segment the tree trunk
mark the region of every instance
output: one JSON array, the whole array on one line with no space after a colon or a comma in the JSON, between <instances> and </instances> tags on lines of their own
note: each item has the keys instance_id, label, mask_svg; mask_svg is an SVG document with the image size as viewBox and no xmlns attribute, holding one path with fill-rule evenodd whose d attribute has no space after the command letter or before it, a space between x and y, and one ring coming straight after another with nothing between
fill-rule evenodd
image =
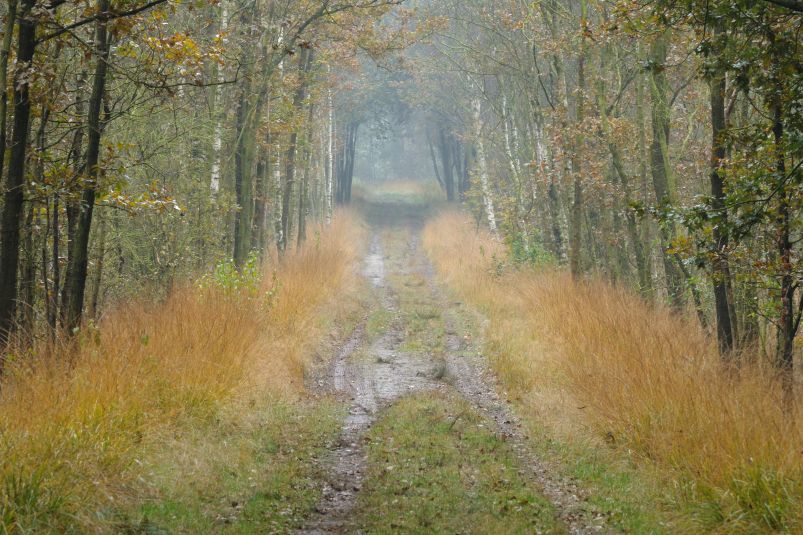
<instances>
[{"instance_id":1,"label":"tree trunk","mask_svg":"<svg viewBox=\"0 0 803 535\"><path fill-rule=\"evenodd\" d=\"M495 237L497 234L497 224L489 178L483 137L482 107L480 98L473 99L473 106L475 137L476 143L478 171L484 207L490 231Z\"/></svg>"},{"instance_id":2,"label":"tree trunk","mask_svg":"<svg viewBox=\"0 0 803 535\"><path fill-rule=\"evenodd\" d=\"M75 231L78 217L79 205L74 200L68 199L65 204L65 208L67 223L67 262L61 294L61 300L59 312L59 320L62 326L66 325L66 317L70 299L69 292L72 286L66 282L73 278L72 271L72 259L74 255ZM83 157L84 125L77 124L68 158L72 161L72 166L75 177L81 177L85 172L85 163ZM81 118L84 113L84 89L87 79L87 72L83 71L77 76L74 106L76 115Z\"/></svg>"},{"instance_id":3,"label":"tree trunk","mask_svg":"<svg viewBox=\"0 0 803 535\"><path fill-rule=\"evenodd\" d=\"M439 144L443 173L443 183L448 202L453 202L455 199L454 176L454 164L452 148L449 138L450 137L443 127L439 127Z\"/></svg>"},{"instance_id":4,"label":"tree trunk","mask_svg":"<svg viewBox=\"0 0 803 535\"><path fill-rule=\"evenodd\" d=\"M784 129L784 120L781 99L782 91L779 87L772 101L773 125L773 133L776 152L776 171L779 182L778 189L778 206L776 220L780 309L778 323L776 361L781 377L785 406L790 410L794 405L794 342L800 319L795 317L795 294L798 287L795 280L793 257L793 248L791 237L792 217L790 211L790 196L783 143Z\"/></svg>"},{"instance_id":5,"label":"tree trunk","mask_svg":"<svg viewBox=\"0 0 803 535\"><path fill-rule=\"evenodd\" d=\"M459 192L461 201L465 199L465 193L471 188L470 179L470 174L469 170L471 166L470 161L472 155L470 151L469 147L464 147L463 150L462 164L460 174Z\"/></svg>"},{"instance_id":6,"label":"tree trunk","mask_svg":"<svg viewBox=\"0 0 803 535\"><path fill-rule=\"evenodd\" d=\"M35 264L36 258L34 243L34 215L36 208L36 202L27 202L27 207L24 226L23 241L24 260L20 270L20 302L19 325L21 337L26 345L30 346L33 341L35 295L36 277L36 268Z\"/></svg>"},{"instance_id":7,"label":"tree trunk","mask_svg":"<svg viewBox=\"0 0 803 535\"><path fill-rule=\"evenodd\" d=\"M675 188L669 161L668 147L670 126L670 114L668 98L668 83L665 70L668 44L668 35L664 32L655 38L651 46L651 70L652 126L652 141L650 147L650 158L653 181L657 202L660 207L667 208L673 206L676 202ZM666 222L661 229L663 260L668 294L671 305L677 310L683 309L685 301L683 291L683 276L670 250L675 236L675 226L673 222Z\"/></svg>"},{"instance_id":8,"label":"tree trunk","mask_svg":"<svg viewBox=\"0 0 803 535\"><path fill-rule=\"evenodd\" d=\"M35 226L34 221L39 219L36 214L38 202L32 198L28 202L25 225L23 235L25 258L21 268L21 281L20 302L22 309L19 318L20 328L26 344L33 344L35 324L36 254L34 239ZM45 183L45 172L43 159L46 146L46 131L49 120L50 110L45 104L41 112L38 127L35 138L35 151L31 156L33 180L40 184ZM42 268L46 275L47 266L43 263Z\"/></svg>"},{"instance_id":9,"label":"tree trunk","mask_svg":"<svg viewBox=\"0 0 803 535\"><path fill-rule=\"evenodd\" d=\"M267 185L269 162L268 147L270 147L270 134L268 134L265 143L264 147L259 148L259 156L257 160L255 175L254 214L253 227L252 231L253 235L253 243L261 258L266 249L268 189Z\"/></svg>"},{"instance_id":10,"label":"tree trunk","mask_svg":"<svg viewBox=\"0 0 803 535\"><path fill-rule=\"evenodd\" d=\"M237 110L236 129L238 138L235 154L235 194L239 209L235 217L233 258L236 266L240 267L245 263L250 250L252 236L251 232L252 228L254 208L253 200L253 181L251 175L251 160L249 118L251 109L250 102L250 84L246 81L242 89ZM247 81L250 76L246 75Z\"/></svg>"},{"instance_id":11,"label":"tree trunk","mask_svg":"<svg viewBox=\"0 0 803 535\"><path fill-rule=\"evenodd\" d=\"M573 141L571 161L572 165L573 185L572 221L570 239L570 268L573 278L580 277L582 270L582 243L583 199L583 178L579 153L584 141L583 134L578 130L582 128L584 116L586 83L585 79L586 31L586 0L581 0L581 30L582 34L580 54L578 60L578 89L576 109L575 127L578 131Z\"/></svg>"},{"instance_id":12,"label":"tree trunk","mask_svg":"<svg viewBox=\"0 0 803 535\"><path fill-rule=\"evenodd\" d=\"M446 188L439 169L438 163L430 133L428 128L426 131L427 137L427 142L430 156L432 164L436 179L438 183L445 192Z\"/></svg>"},{"instance_id":13,"label":"tree trunk","mask_svg":"<svg viewBox=\"0 0 803 535\"><path fill-rule=\"evenodd\" d=\"M2 46L0 49L0 88L3 88L0 92L0 179L2 178L4 169L7 131L7 91L8 61L12 44L14 30L14 26L16 22L17 0L8 0L7 5L6 21L4 29Z\"/></svg>"},{"instance_id":14,"label":"tree trunk","mask_svg":"<svg viewBox=\"0 0 803 535\"><path fill-rule=\"evenodd\" d=\"M726 156L725 135L726 126L725 111L725 74L717 71L710 81L711 124L712 142L710 164L710 181L713 215L713 239L714 255L712 281L715 300L716 328L720 353L724 356L730 355L734 346L734 338L732 328L733 322L730 315L729 294L731 279L727 253L729 239L728 224L728 215L725 203L724 182L719 170ZM724 32L721 23L716 23L714 38L720 37Z\"/></svg>"},{"instance_id":15,"label":"tree trunk","mask_svg":"<svg viewBox=\"0 0 803 535\"><path fill-rule=\"evenodd\" d=\"M640 199L641 203L645 206L649 204L649 190L647 172L647 163L648 159L646 137L644 105L644 78L643 74L637 74L635 91L636 95L636 120L638 131L638 164ZM650 220L645 218L642 222L639 240L640 248L643 252L644 266L639 268L639 284L642 294L648 301L652 302L653 298L651 238L650 227ZM635 216L631 210L631 218Z\"/></svg>"},{"instance_id":16,"label":"tree trunk","mask_svg":"<svg viewBox=\"0 0 803 535\"><path fill-rule=\"evenodd\" d=\"M306 213L308 209L309 190L309 177L310 165L312 138L312 124L314 116L314 106L310 103L308 118L306 128L306 140L303 152L303 166L302 178L299 190L298 217L297 242L297 247L300 248L306 239Z\"/></svg>"},{"instance_id":17,"label":"tree trunk","mask_svg":"<svg viewBox=\"0 0 803 535\"><path fill-rule=\"evenodd\" d=\"M621 208L625 215L625 223L627 235L632 246L637 268L640 292L644 292L649 285L649 277L642 239L635 214L629 205L635 200L631 180L624 166L620 149L614 142L607 114L607 104L604 94L600 91L599 104L602 130L606 139L611 158L613 168L620 184L624 195L624 204ZM629 270L627 263L620 259L620 264L623 274ZM618 219L619 207L615 207L614 217ZM620 247L623 253L626 248Z\"/></svg>"},{"instance_id":18,"label":"tree trunk","mask_svg":"<svg viewBox=\"0 0 803 535\"><path fill-rule=\"evenodd\" d=\"M285 176L282 193L281 235L278 244L279 253L284 253L290 240L291 203L295 182L296 160L298 131L294 129L290 135L285 164ZM293 108L297 114L301 109L306 95L306 74L311 63L311 53L309 48L302 48L299 55L298 72L299 79L293 101Z\"/></svg>"},{"instance_id":19,"label":"tree trunk","mask_svg":"<svg viewBox=\"0 0 803 535\"><path fill-rule=\"evenodd\" d=\"M51 264L52 284L48 290L46 295L47 303L47 321L52 335L55 335L58 324L58 297L61 283L60 268L60 241L59 214L60 206L58 193L55 193L52 206L52 215L47 223L51 225L52 237ZM47 270L43 263L44 278L47 279ZM47 254L43 252L43 259Z\"/></svg>"},{"instance_id":20,"label":"tree trunk","mask_svg":"<svg viewBox=\"0 0 803 535\"><path fill-rule=\"evenodd\" d=\"M342 149L342 152L337 164L338 185L337 198L338 203L346 204L350 203L355 159L357 137L360 123L352 120L346 127L345 138Z\"/></svg>"},{"instance_id":21,"label":"tree trunk","mask_svg":"<svg viewBox=\"0 0 803 535\"><path fill-rule=\"evenodd\" d=\"M88 316L93 320L97 322L99 315L100 291L102 283L105 260L107 228L107 222L105 217L99 217L99 230L96 265L93 277L92 292L90 302L88 309Z\"/></svg>"},{"instance_id":22,"label":"tree trunk","mask_svg":"<svg viewBox=\"0 0 803 535\"><path fill-rule=\"evenodd\" d=\"M325 168L326 192L326 221L327 225L331 224L333 207L334 159L334 108L331 88L327 89L327 109L328 119L326 149L326 160L324 163Z\"/></svg>"},{"instance_id":23,"label":"tree trunk","mask_svg":"<svg viewBox=\"0 0 803 535\"><path fill-rule=\"evenodd\" d=\"M255 130L254 125L257 121L257 105L252 94L254 71L254 48L246 47L242 52L241 62L244 66L243 83L239 95L235 127L236 137L234 181L236 200L239 209L235 215L234 232L233 261L238 268L244 265L251 250L254 209L254 186L252 173L254 160ZM251 38L255 35L254 25L259 15L256 9L242 11L242 22Z\"/></svg>"},{"instance_id":24,"label":"tree trunk","mask_svg":"<svg viewBox=\"0 0 803 535\"><path fill-rule=\"evenodd\" d=\"M88 265L88 254L89 240L96 193L98 185L99 169L100 145L103 125L101 119L102 102L104 98L109 52L109 45L107 31L107 21L102 17L96 23L95 52L97 57L90 100L88 104L87 123L87 148L84 183L76 226L72 257L70 258L71 276L65 283L70 286L65 328L70 332L74 332L80 326L83 307ZM104 14L109 11L110 0L98 0L98 13Z\"/></svg>"},{"instance_id":25,"label":"tree trunk","mask_svg":"<svg viewBox=\"0 0 803 535\"><path fill-rule=\"evenodd\" d=\"M355 122L350 130L347 156L347 164L345 178L345 193L344 198L346 203L350 203L352 198L352 189L356 155L356 146L359 128L359 123Z\"/></svg>"},{"instance_id":26,"label":"tree trunk","mask_svg":"<svg viewBox=\"0 0 803 535\"><path fill-rule=\"evenodd\" d=\"M7 343L10 335L13 331L16 314L18 279L18 268L20 249L20 225L24 201L23 190L27 153L31 106L29 95L31 77L28 72L31 66L36 46L36 35L37 23L32 11L35 5L35 0L23 0L18 26L18 38L16 64L13 87L14 117L11 149L6 186L4 194L3 212L0 230L0 348ZM0 359L0 372L3 365Z\"/></svg>"},{"instance_id":27,"label":"tree trunk","mask_svg":"<svg viewBox=\"0 0 803 535\"><path fill-rule=\"evenodd\" d=\"M225 79L223 70L220 65L215 64L217 83L213 93L212 111L215 116L215 125L213 134L212 151L212 159L210 183L210 190L213 195L217 194L220 188L221 168L221 156L223 125L225 114L221 112L222 91L224 79ZM219 33L222 35L226 33L228 24L228 4L227 0L221 0L220 5L220 12Z\"/></svg>"},{"instance_id":28,"label":"tree trunk","mask_svg":"<svg viewBox=\"0 0 803 535\"><path fill-rule=\"evenodd\" d=\"M567 257L564 243L563 232L561 222L561 216L558 189L554 169L551 169L549 175L548 192L547 190L549 208L550 222L553 246L553 253L557 259L561 264L565 264Z\"/></svg>"}]
</instances>

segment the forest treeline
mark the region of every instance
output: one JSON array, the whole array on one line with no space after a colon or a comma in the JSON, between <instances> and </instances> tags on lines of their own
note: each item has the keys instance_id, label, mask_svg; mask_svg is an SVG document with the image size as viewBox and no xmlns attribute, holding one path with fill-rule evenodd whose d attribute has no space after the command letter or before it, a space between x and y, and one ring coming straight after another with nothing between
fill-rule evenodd
<instances>
[{"instance_id":1,"label":"forest treeline","mask_svg":"<svg viewBox=\"0 0 803 535\"><path fill-rule=\"evenodd\" d=\"M146 289L161 296L176 283L227 258L239 267L275 248L281 252L306 240L308 221L331 221L333 204L350 200L357 126L349 121L352 91L339 97L356 65L358 51L379 54L405 36L391 32L381 35L378 21L396 2L392 0L274 1L192 0L188 2L123 0L73 1L10 0L2 5L3 29L0 84L5 88L0 104L0 172L3 184L0 258L0 341L28 346L35 341L72 335L86 322L98 320L103 303L114 303Z\"/></svg>"},{"instance_id":2,"label":"forest treeline","mask_svg":"<svg viewBox=\"0 0 803 535\"><path fill-rule=\"evenodd\" d=\"M763 355L776 364L791 391L796 338L802 310L800 250L802 234L803 82L801 56L802 3L782 0L628 1L446 2L431 4L428 16L444 18L428 49L416 55L413 71L418 89L415 101L425 113L432 166L448 197L465 197L492 231L506 240L518 260L566 264L577 278L595 275L635 288L649 302L668 302L675 309L695 313L701 325L713 332L728 363Z\"/></svg>"}]
</instances>

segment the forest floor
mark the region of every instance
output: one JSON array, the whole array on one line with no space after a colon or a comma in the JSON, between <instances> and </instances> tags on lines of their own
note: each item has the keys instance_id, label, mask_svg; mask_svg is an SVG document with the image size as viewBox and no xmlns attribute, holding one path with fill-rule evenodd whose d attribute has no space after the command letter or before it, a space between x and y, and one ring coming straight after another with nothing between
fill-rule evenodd
<instances>
[{"instance_id":1,"label":"forest floor","mask_svg":"<svg viewBox=\"0 0 803 535\"><path fill-rule=\"evenodd\" d=\"M587 500L589 494L535 453L528 433L481 354L481 317L453 299L437 280L433 267L421 246L421 234L430 208L424 203L388 201L364 203L362 212L370 230L370 245L360 268L370 290L366 313L330 363L315 370L308 378L311 389L345 399L349 409L339 436L318 461L324 475L323 497L298 533L309 534L366 532L499 533L596 533L612 531L603 514Z\"/></svg>"}]
</instances>

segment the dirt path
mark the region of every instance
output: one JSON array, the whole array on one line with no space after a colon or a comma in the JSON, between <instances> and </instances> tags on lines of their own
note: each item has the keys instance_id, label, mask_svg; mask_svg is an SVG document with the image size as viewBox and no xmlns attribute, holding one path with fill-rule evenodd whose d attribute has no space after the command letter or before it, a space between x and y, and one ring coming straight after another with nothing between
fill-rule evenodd
<instances>
[{"instance_id":1,"label":"dirt path","mask_svg":"<svg viewBox=\"0 0 803 535\"><path fill-rule=\"evenodd\" d=\"M379 210L383 218L367 216L372 228L371 244L362 264L362 275L369 281L376 306L388 319L379 333L368 333L368 315L342 347L327 373L317 378L317 387L346 397L351 403L338 442L322 462L328 476L322 500L299 534L357 533L352 512L365 479L366 467L365 436L380 411L404 396L426 390L455 390L495 424L497 431L514 449L523 474L554 504L558 517L569 533L605 533L603 519L588 514L583 494L573 483L553 476L549 467L539 461L528 446L525 432L505 399L499 396L494 379L473 341L477 338L467 332L466 313L461 304L448 300L446 294L436 281L434 271L421 247L422 214L405 217L393 216L392 211ZM400 299L414 299L418 306L438 311L443 319L443 333L439 340L438 354L423 349L412 339L408 316L400 308Z\"/></svg>"}]
</instances>

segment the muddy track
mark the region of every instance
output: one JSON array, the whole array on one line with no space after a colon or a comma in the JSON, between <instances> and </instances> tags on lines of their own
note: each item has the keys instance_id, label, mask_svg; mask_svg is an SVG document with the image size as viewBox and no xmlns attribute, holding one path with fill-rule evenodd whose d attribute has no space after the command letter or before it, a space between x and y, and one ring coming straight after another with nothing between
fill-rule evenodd
<instances>
[{"instance_id":1,"label":"muddy track","mask_svg":"<svg viewBox=\"0 0 803 535\"><path fill-rule=\"evenodd\" d=\"M352 512L365 478L366 467L365 436L380 411L407 394L428 390L455 390L495 423L498 432L514 449L524 475L555 505L559 518L571 534L606 532L603 519L591 514L583 493L572 482L555 476L547 465L539 461L528 446L525 432L506 400L499 396L493 376L476 347L459 333L464 324L461 318L461 304L450 301L435 280L434 271L420 245L422 217L393 219L381 222L373 221L371 244L362 264L361 272L371 286L377 306L389 312L391 318L383 332L372 341L366 338L366 317L340 349L327 372L317 377L316 388L345 397L349 402L349 409L341 430L340 438L321 461L327 477L321 502L298 534L338 534L359 532L352 519ZM446 329L446 355L439 361L426 353L403 350L406 331L396 292L388 279L389 274L397 277L415 275L425 281L415 296L442 313ZM383 243L382 232L388 223L406 232L406 243Z\"/></svg>"}]
</instances>

